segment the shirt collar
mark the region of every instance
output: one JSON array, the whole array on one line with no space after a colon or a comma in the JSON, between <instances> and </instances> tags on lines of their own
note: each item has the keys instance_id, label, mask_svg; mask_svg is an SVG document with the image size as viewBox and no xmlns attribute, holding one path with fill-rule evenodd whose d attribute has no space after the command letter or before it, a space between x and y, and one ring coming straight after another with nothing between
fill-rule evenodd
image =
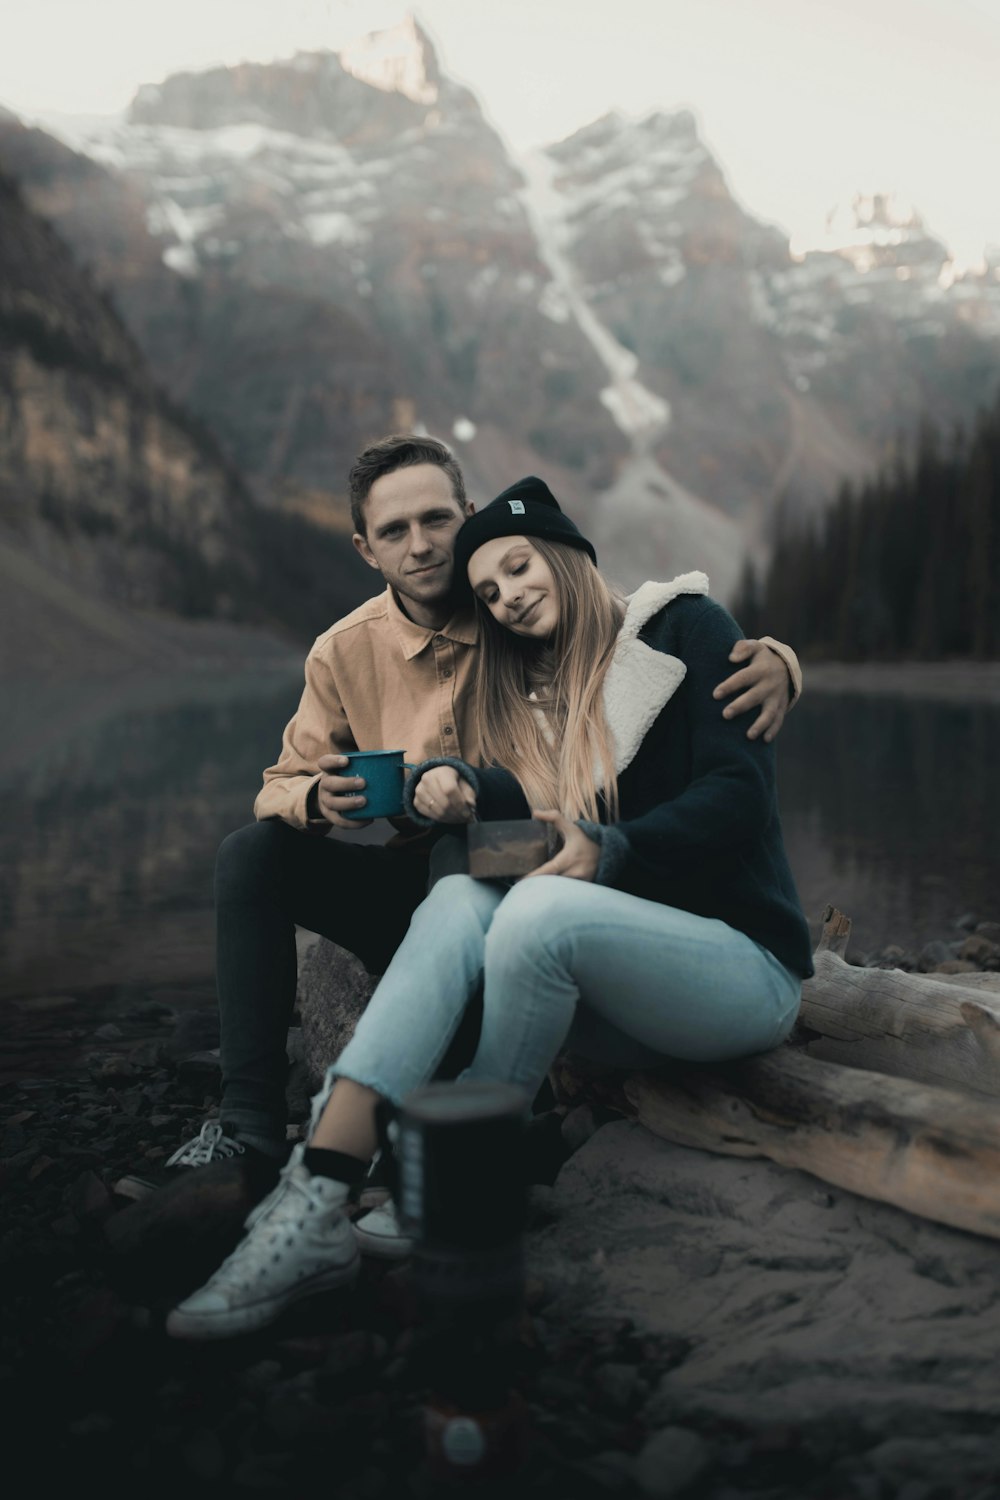
<instances>
[{"instance_id":1,"label":"shirt collar","mask_svg":"<svg viewBox=\"0 0 1000 1500\"><path fill-rule=\"evenodd\" d=\"M474 615L469 608L459 608L442 628L435 630L413 621L404 613L390 585L387 589L387 615L400 646L405 660L410 660L428 647L436 636L442 636L455 644L472 645L477 644L477 631Z\"/></svg>"}]
</instances>

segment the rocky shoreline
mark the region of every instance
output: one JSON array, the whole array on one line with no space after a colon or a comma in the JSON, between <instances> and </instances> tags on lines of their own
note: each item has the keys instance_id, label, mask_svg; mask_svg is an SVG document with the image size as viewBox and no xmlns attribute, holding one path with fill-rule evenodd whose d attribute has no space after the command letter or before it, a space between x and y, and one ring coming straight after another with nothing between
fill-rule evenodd
<instances>
[{"instance_id":1,"label":"rocky shoreline","mask_svg":"<svg viewBox=\"0 0 1000 1500\"><path fill-rule=\"evenodd\" d=\"M1000 1244L930 1224L764 1162L720 1158L671 1146L609 1112L585 1105L537 1130L538 1158L571 1154L553 1182L530 1188L527 1309L514 1338L511 1369L528 1453L516 1474L478 1482L475 1493L585 1500L591 1496L817 1497L868 1500L990 1500L1000 1494L1000 1461L993 1441L1000 1400L994 1353L1000 1330ZM197 1129L218 1098L214 1013L133 994L75 1037L56 1076L10 1076L0 1088L5 1123L0 1162L4 1193L2 1402L35 1480L58 1474L93 1480L103 1493L296 1493L315 1481L347 1500L456 1493L427 1463L424 1441L426 1377L407 1268L367 1265L355 1290L302 1305L268 1332L217 1347L181 1345L163 1335L164 1312L211 1268L239 1228L240 1164L218 1167L220 1219L138 1255L128 1235L130 1204L115 1191L122 1174L160 1161ZM953 941L868 955L867 963L943 973L1000 970L1000 925L967 916ZM65 1034L63 997L44 997L33 1005L22 1062L39 1069L46 1029ZM290 1118L304 1119L311 1080L296 1033L291 1033Z\"/></svg>"}]
</instances>

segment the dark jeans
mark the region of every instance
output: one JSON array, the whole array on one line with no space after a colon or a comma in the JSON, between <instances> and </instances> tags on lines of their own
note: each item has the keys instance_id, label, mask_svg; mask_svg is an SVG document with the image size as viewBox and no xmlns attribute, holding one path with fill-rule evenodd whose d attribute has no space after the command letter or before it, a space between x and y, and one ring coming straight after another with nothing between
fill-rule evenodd
<instances>
[{"instance_id":1,"label":"dark jeans","mask_svg":"<svg viewBox=\"0 0 1000 1500\"><path fill-rule=\"evenodd\" d=\"M297 980L295 925L320 934L357 955L372 974L383 972L406 932L412 914L427 892L429 861L427 848L405 850L355 844L302 832L279 820L266 820L243 828L226 837L220 848L216 868L217 968L223 1087L221 1116L229 1131L281 1141L285 1132L286 1034L294 1006Z\"/></svg>"}]
</instances>

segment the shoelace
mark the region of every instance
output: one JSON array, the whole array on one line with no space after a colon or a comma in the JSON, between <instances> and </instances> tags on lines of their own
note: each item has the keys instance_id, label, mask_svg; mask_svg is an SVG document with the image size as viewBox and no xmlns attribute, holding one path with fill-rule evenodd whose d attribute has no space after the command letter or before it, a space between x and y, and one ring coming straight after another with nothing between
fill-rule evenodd
<instances>
[{"instance_id":1,"label":"shoelace","mask_svg":"<svg viewBox=\"0 0 1000 1500\"><path fill-rule=\"evenodd\" d=\"M206 1121L198 1135L178 1149L165 1163L165 1167L182 1166L198 1167L209 1164L213 1161L244 1154L245 1146L224 1134L221 1124L217 1121Z\"/></svg>"},{"instance_id":2,"label":"shoelace","mask_svg":"<svg viewBox=\"0 0 1000 1500\"><path fill-rule=\"evenodd\" d=\"M323 1193L323 1179L314 1177L299 1166L283 1174L278 1187L254 1211L252 1230L222 1264L212 1278L214 1284L230 1281L241 1282L261 1268L262 1263L275 1260L275 1241L287 1242L278 1249L287 1248L288 1234L301 1232L307 1214L329 1210L332 1206Z\"/></svg>"}]
</instances>

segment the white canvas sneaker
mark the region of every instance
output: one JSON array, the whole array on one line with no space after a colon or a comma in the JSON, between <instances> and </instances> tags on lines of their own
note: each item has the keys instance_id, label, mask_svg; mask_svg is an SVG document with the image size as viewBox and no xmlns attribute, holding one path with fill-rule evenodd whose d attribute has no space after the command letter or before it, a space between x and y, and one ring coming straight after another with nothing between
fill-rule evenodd
<instances>
[{"instance_id":1,"label":"white canvas sneaker","mask_svg":"<svg viewBox=\"0 0 1000 1500\"><path fill-rule=\"evenodd\" d=\"M247 1221L249 1232L206 1284L178 1305L168 1316L165 1329L173 1337L208 1340L247 1333L267 1325L295 1300L353 1282L359 1270L359 1251L349 1222L343 1211L348 1195L347 1184L310 1173L297 1159L284 1170L277 1188L255 1208Z\"/></svg>"},{"instance_id":2,"label":"white canvas sneaker","mask_svg":"<svg viewBox=\"0 0 1000 1500\"><path fill-rule=\"evenodd\" d=\"M353 1228L355 1237L362 1254L384 1259L403 1259L411 1253L414 1241L401 1231L394 1202L390 1199L354 1221Z\"/></svg>"}]
</instances>

